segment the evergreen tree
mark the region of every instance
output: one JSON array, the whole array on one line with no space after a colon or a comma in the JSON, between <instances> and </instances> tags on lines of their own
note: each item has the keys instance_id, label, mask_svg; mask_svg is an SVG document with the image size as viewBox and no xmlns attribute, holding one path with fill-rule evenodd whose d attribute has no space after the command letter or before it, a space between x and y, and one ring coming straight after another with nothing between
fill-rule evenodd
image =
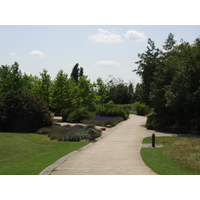
<instances>
[{"instance_id":1,"label":"evergreen tree","mask_svg":"<svg viewBox=\"0 0 200 200\"><path fill-rule=\"evenodd\" d=\"M77 82L78 82L79 76L79 64L77 63L73 68L71 73L71 77Z\"/></svg>"},{"instance_id":2,"label":"evergreen tree","mask_svg":"<svg viewBox=\"0 0 200 200\"><path fill-rule=\"evenodd\" d=\"M71 77L74 79L77 84L81 76L83 76L84 72L83 67L80 67L79 69L79 64L77 63L73 68L71 73Z\"/></svg>"},{"instance_id":3,"label":"evergreen tree","mask_svg":"<svg viewBox=\"0 0 200 200\"><path fill-rule=\"evenodd\" d=\"M146 53L138 54L138 57L141 59L135 63L138 64L138 69L134 70L142 79L142 102L148 105L150 105L150 101L149 96L151 91L150 88L151 84L153 80L154 75L156 68L159 64L159 59L160 51L159 49L155 47L155 42L150 39L148 39L148 44Z\"/></svg>"},{"instance_id":4,"label":"evergreen tree","mask_svg":"<svg viewBox=\"0 0 200 200\"><path fill-rule=\"evenodd\" d=\"M52 88L52 96L51 107L59 111L60 111L67 107L67 101L69 94L69 90L67 76L69 76L62 71L64 70L60 70L57 74L57 75L54 81Z\"/></svg>"}]
</instances>

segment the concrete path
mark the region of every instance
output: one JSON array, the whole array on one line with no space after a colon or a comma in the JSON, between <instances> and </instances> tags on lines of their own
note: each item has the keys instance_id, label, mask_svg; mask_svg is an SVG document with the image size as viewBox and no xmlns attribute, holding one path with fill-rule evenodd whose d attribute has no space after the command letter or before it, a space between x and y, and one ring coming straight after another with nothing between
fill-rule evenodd
<instances>
[{"instance_id":1,"label":"concrete path","mask_svg":"<svg viewBox=\"0 0 200 200\"><path fill-rule=\"evenodd\" d=\"M142 142L143 138L147 137L152 135L153 131L147 130L144 126L146 121L146 117L138 116L134 115L130 115L129 119L119 124L115 127L110 130L103 138L94 143L94 144L83 150L78 152L70 157L58 166L51 174L54 175L155 175L155 173L144 164L140 155L140 150L142 146ZM155 133L156 136L167 135L160 133Z\"/></svg>"}]
</instances>

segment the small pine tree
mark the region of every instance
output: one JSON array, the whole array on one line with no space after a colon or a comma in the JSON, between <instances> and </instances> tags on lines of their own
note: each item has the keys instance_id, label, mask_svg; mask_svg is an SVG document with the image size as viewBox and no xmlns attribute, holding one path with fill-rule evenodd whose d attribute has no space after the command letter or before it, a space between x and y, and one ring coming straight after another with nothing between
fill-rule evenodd
<instances>
[{"instance_id":1,"label":"small pine tree","mask_svg":"<svg viewBox=\"0 0 200 200\"><path fill-rule=\"evenodd\" d=\"M79 64L77 63L73 68L71 73L71 77L77 82L78 82L79 76Z\"/></svg>"},{"instance_id":2,"label":"small pine tree","mask_svg":"<svg viewBox=\"0 0 200 200\"><path fill-rule=\"evenodd\" d=\"M71 77L78 83L79 80L81 76L83 76L84 73L83 68L84 67L80 67L79 69L79 64L77 63L73 68L71 73Z\"/></svg>"}]
</instances>

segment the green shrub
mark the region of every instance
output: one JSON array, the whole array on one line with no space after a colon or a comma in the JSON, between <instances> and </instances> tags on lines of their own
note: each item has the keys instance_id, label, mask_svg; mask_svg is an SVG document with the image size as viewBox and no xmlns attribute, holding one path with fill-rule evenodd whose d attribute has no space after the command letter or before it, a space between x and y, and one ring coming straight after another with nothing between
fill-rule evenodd
<instances>
[{"instance_id":1,"label":"green shrub","mask_svg":"<svg viewBox=\"0 0 200 200\"><path fill-rule=\"evenodd\" d=\"M79 123L83 121L81 120L88 119L89 119L93 117L92 113L91 113L88 111L81 109L77 109L75 110L68 115L67 120L68 122L73 123Z\"/></svg>"},{"instance_id":2,"label":"green shrub","mask_svg":"<svg viewBox=\"0 0 200 200\"><path fill-rule=\"evenodd\" d=\"M0 131L19 132L36 132L39 128L44 127L51 126L52 124L52 115L47 106L42 100L36 97L26 93L18 91L14 91L16 92L11 92L4 95L0 100Z\"/></svg>"},{"instance_id":3,"label":"green shrub","mask_svg":"<svg viewBox=\"0 0 200 200\"><path fill-rule=\"evenodd\" d=\"M69 108L62 111L62 122L66 122L69 115L69 114L73 112L75 110L73 108Z\"/></svg>"},{"instance_id":4,"label":"green shrub","mask_svg":"<svg viewBox=\"0 0 200 200\"><path fill-rule=\"evenodd\" d=\"M156 123L156 113L154 112L152 112L147 115L146 125L145 125L147 129L151 130L155 130L153 129L157 128L158 125Z\"/></svg>"},{"instance_id":5,"label":"green shrub","mask_svg":"<svg viewBox=\"0 0 200 200\"><path fill-rule=\"evenodd\" d=\"M119 107L116 107L106 110L105 109L101 111L99 111L98 110L97 115L101 116L116 117L121 117L125 120L128 119L129 115L129 111L126 109L124 109Z\"/></svg>"},{"instance_id":6,"label":"green shrub","mask_svg":"<svg viewBox=\"0 0 200 200\"><path fill-rule=\"evenodd\" d=\"M166 130L169 130L171 126L174 126L175 125L175 121L174 117L168 114L161 116L163 115L159 115L154 112L152 112L148 114L147 117L146 125L145 125L147 129L149 129L159 131L164 130L162 131Z\"/></svg>"},{"instance_id":7,"label":"green shrub","mask_svg":"<svg viewBox=\"0 0 200 200\"><path fill-rule=\"evenodd\" d=\"M139 115L144 116L148 114L151 110L148 106L144 104L139 102L136 102L133 104L136 108L137 115Z\"/></svg>"}]
</instances>

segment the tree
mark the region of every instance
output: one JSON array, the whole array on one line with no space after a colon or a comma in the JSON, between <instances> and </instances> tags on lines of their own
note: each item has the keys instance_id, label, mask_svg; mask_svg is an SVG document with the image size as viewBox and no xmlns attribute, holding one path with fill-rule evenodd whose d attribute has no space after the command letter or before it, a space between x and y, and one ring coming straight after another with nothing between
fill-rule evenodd
<instances>
[{"instance_id":1,"label":"tree","mask_svg":"<svg viewBox=\"0 0 200 200\"><path fill-rule=\"evenodd\" d=\"M81 100L79 95L78 86L75 80L71 77L72 78L69 78L67 82L68 82L69 91L69 95L66 100L67 100L67 106L68 108L72 108L75 109L79 107L81 103Z\"/></svg>"},{"instance_id":2,"label":"tree","mask_svg":"<svg viewBox=\"0 0 200 200\"><path fill-rule=\"evenodd\" d=\"M79 68L79 64L77 63L73 68L71 73L71 77L78 83L79 80L82 75L83 77L84 72L82 67Z\"/></svg>"},{"instance_id":3,"label":"tree","mask_svg":"<svg viewBox=\"0 0 200 200\"><path fill-rule=\"evenodd\" d=\"M80 67L79 77L83 76L84 74L84 72L83 67Z\"/></svg>"},{"instance_id":4,"label":"tree","mask_svg":"<svg viewBox=\"0 0 200 200\"><path fill-rule=\"evenodd\" d=\"M175 125L179 128L183 128L188 130L195 129L200 129L200 83L199 79L200 75L200 40L196 39L193 45L192 45L187 42L181 41L181 44L177 45L174 39L173 34L169 34L168 38L167 38L163 47L165 51L161 51L160 55L156 57L155 61L156 65L155 64L154 72L149 74L153 77L146 82L149 84L149 90L148 97L152 107L153 107L156 114L152 115L153 123L157 128L166 128ZM138 72L142 78L142 83L143 91L148 91L145 88L145 81L144 76L146 75L148 63L149 59L144 59L139 62ZM152 121L149 116L148 121ZM136 87L136 91L140 88ZM142 57L145 58L146 55Z\"/></svg>"},{"instance_id":5,"label":"tree","mask_svg":"<svg viewBox=\"0 0 200 200\"><path fill-rule=\"evenodd\" d=\"M103 111L104 103L105 105L107 98L108 100L108 91L107 87L104 83L102 79L102 78L99 77L96 82L95 87L96 85L96 94L97 102L100 103L100 104Z\"/></svg>"},{"instance_id":6,"label":"tree","mask_svg":"<svg viewBox=\"0 0 200 200\"><path fill-rule=\"evenodd\" d=\"M128 86L128 92L130 100L129 104L131 102L134 102L134 97L135 99L134 92L134 88L133 83L130 82Z\"/></svg>"},{"instance_id":7,"label":"tree","mask_svg":"<svg viewBox=\"0 0 200 200\"><path fill-rule=\"evenodd\" d=\"M168 37L165 42L165 45L163 45L163 49L168 52L172 50L174 47L176 43L175 39L174 41L174 36L171 32L168 36Z\"/></svg>"},{"instance_id":8,"label":"tree","mask_svg":"<svg viewBox=\"0 0 200 200\"><path fill-rule=\"evenodd\" d=\"M150 102L149 95L151 91L150 89L153 79L156 68L159 64L160 59L159 61L160 50L159 49L155 47L155 42L150 39L148 39L148 44L146 53L138 54L138 57L141 59L135 63L138 64L138 68L135 70L134 70L142 79L142 102L148 105L150 105Z\"/></svg>"},{"instance_id":9,"label":"tree","mask_svg":"<svg viewBox=\"0 0 200 200\"><path fill-rule=\"evenodd\" d=\"M80 100L80 105L81 105L86 108L91 109L94 107L95 101L95 93L93 89L93 84L91 84L90 80L87 79L87 76L81 76L79 81L78 84L78 97Z\"/></svg>"},{"instance_id":10,"label":"tree","mask_svg":"<svg viewBox=\"0 0 200 200\"><path fill-rule=\"evenodd\" d=\"M42 73L40 73L41 78L35 77L34 86L34 94L38 96L48 105L50 104L51 99L51 95L52 83L50 75L49 75L47 70L45 69L44 68Z\"/></svg>"},{"instance_id":11,"label":"tree","mask_svg":"<svg viewBox=\"0 0 200 200\"><path fill-rule=\"evenodd\" d=\"M143 93L142 90L143 92L142 85L141 83L137 83L135 89L134 95L135 101L140 102L142 102L143 97L142 96Z\"/></svg>"},{"instance_id":12,"label":"tree","mask_svg":"<svg viewBox=\"0 0 200 200\"><path fill-rule=\"evenodd\" d=\"M197 44L191 45L187 42L183 42L182 44L178 46L178 51L177 66L177 70L175 75L171 81L170 85L166 88L166 92L165 96L167 101L166 106L170 108L173 112L176 117L176 122L177 126L183 126L188 129L194 128L195 126L200 128L199 113L200 115L200 92L200 83L199 79L200 75L200 62L199 57L200 53L200 49Z\"/></svg>"},{"instance_id":13,"label":"tree","mask_svg":"<svg viewBox=\"0 0 200 200\"><path fill-rule=\"evenodd\" d=\"M0 94L2 94L6 93L10 91L22 90L23 88L23 79L21 71L19 68L19 64L16 62L14 62L14 63L11 67L6 65L2 65L0 69Z\"/></svg>"},{"instance_id":14,"label":"tree","mask_svg":"<svg viewBox=\"0 0 200 200\"><path fill-rule=\"evenodd\" d=\"M109 100L112 100L114 103L119 104L126 104L130 102L131 97L129 93L129 89L130 89L124 81L120 79L116 79L111 77L111 81L110 79L107 84L108 90Z\"/></svg>"},{"instance_id":15,"label":"tree","mask_svg":"<svg viewBox=\"0 0 200 200\"><path fill-rule=\"evenodd\" d=\"M79 64L77 63L73 68L71 73L71 77L77 82L78 82L79 74Z\"/></svg>"},{"instance_id":16,"label":"tree","mask_svg":"<svg viewBox=\"0 0 200 200\"><path fill-rule=\"evenodd\" d=\"M68 80L67 77L68 75L63 72L65 71L61 70L57 73L57 75L53 83L52 88L52 94L51 107L55 109L60 111L67 107L68 103L67 101L69 94Z\"/></svg>"}]
</instances>

